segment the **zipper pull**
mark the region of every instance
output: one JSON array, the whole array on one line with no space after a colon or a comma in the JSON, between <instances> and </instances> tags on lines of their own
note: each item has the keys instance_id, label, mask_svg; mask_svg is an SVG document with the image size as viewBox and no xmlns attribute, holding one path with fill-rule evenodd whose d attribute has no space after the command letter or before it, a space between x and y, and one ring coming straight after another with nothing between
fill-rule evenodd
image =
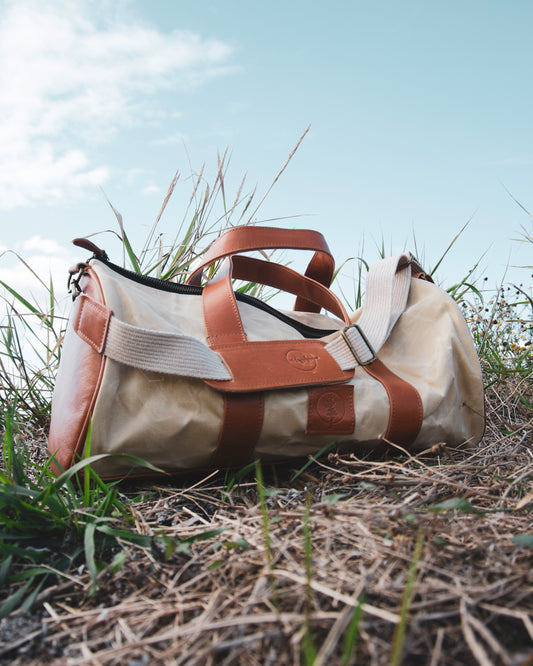
<instances>
[{"instance_id":1,"label":"zipper pull","mask_svg":"<svg viewBox=\"0 0 533 666\"><path fill-rule=\"evenodd\" d=\"M75 246L80 247L93 253L94 257L104 261L108 261L108 256L106 252L102 249L95 245L93 242L86 238L77 238L72 241Z\"/></svg>"}]
</instances>

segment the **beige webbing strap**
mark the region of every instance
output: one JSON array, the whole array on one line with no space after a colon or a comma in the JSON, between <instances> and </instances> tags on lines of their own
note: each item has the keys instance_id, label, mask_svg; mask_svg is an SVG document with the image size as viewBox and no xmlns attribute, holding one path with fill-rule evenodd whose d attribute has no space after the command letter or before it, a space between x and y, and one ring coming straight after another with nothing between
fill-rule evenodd
<instances>
[{"instance_id":1,"label":"beige webbing strap","mask_svg":"<svg viewBox=\"0 0 533 666\"><path fill-rule=\"evenodd\" d=\"M358 365L365 365L372 362L387 339L398 319L405 309L410 288L411 274L410 265L411 257L408 253L382 260L372 266L367 276L365 298L361 314L356 323L342 330L340 334L326 346L326 350L332 355L343 370L353 369Z\"/></svg>"},{"instance_id":2,"label":"beige webbing strap","mask_svg":"<svg viewBox=\"0 0 533 666\"><path fill-rule=\"evenodd\" d=\"M133 326L111 317L104 353L112 359L141 369L175 375L205 379L230 380L232 376L219 355L200 341L188 336L150 330Z\"/></svg>"},{"instance_id":3,"label":"beige webbing strap","mask_svg":"<svg viewBox=\"0 0 533 666\"><path fill-rule=\"evenodd\" d=\"M147 329L128 324L114 317L110 309L94 300L85 294L81 294L77 300L74 321L74 329L78 335L97 351L118 362L144 370L180 376L223 381L231 380L232 376L219 355L200 341L189 336Z\"/></svg>"}]
</instances>

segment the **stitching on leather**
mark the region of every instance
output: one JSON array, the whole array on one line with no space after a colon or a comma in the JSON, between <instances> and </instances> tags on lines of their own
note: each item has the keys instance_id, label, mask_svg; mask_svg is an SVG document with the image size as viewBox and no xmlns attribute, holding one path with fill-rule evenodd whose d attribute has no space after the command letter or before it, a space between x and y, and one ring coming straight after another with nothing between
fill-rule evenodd
<instances>
[{"instance_id":1,"label":"stitching on leather","mask_svg":"<svg viewBox=\"0 0 533 666\"><path fill-rule=\"evenodd\" d=\"M246 341L247 339L245 332L243 328L242 322L235 298L231 283L231 280L224 279L224 288L226 291L231 303L236 322L243 340Z\"/></svg>"},{"instance_id":2,"label":"stitching on leather","mask_svg":"<svg viewBox=\"0 0 533 666\"><path fill-rule=\"evenodd\" d=\"M103 349L104 342L107 334L109 319L109 312L105 307L89 299L86 295L81 302L79 312L76 321L75 329L80 338L86 342L100 354ZM104 315L105 319L103 327L98 326L98 329L101 329L99 338L94 339L85 334L82 327L86 317L90 317L91 313L85 310L90 310L91 308L98 315ZM99 320L97 324L101 324Z\"/></svg>"},{"instance_id":3,"label":"stitching on leather","mask_svg":"<svg viewBox=\"0 0 533 666\"><path fill-rule=\"evenodd\" d=\"M91 399L87 405L81 429L71 452L69 463L67 468L71 467L76 455L80 454L84 447L89 420L93 413L96 400L100 391L103 376L106 366L106 358L100 354L100 361L98 375ZM103 289L99 278L95 271L89 267L89 275L94 279L95 290L97 290L99 298L104 300Z\"/></svg>"},{"instance_id":4,"label":"stitching on leather","mask_svg":"<svg viewBox=\"0 0 533 666\"><path fill-rule=\"evenodd\" d=\"M416 429L411 427L408 432L404 434L399 434L409 440L408 446L412 444L418 435L423 424L423 404L418 390L411 384L394 373L382 363L381 365L384 372L382 377L379 373L374 373L369 365L364 367L368 374L373 377L382 384L386 391L389 399L390 408L389 419L386 435L388 439L394 431L398 429L397 420L398 413L397 408L398 404L395 399L395 395L390 389L389 383L395 379L399 380L407 385L414 394L416 401Z\"/></svg>"},{"instance_id":5,"label":"stitching on leather","mask_svg":"<svg viewBox=\"0 0 533 666\"><path fill-rule=\"evenodd\" d=\"M243 383L232 380L204 380L208 385L219 388L229 393L235 392L236 393L254 389L265 390L269 390L279 388L286 388L304 386L311 386L325 384L329 382L333 384L342 384L349 378L334 376L319 377L316 382L310 381L308 377L302 376L301 381L292 375L286 376L279 376L275 383L270 384L267 386L263 383ZM228 388L235 384L239 386L238 390L232 391Z\"/></svg>"},{"instance_id":6,"label":"stitching on leather","mask_svg":"<svg viewBox=\"0 0 533 666\"><path fill-rule=\"evenodd\" d=\"M79 337L89 344L91 347L96 348L93 342L81 329L81 324L83 316L85 305L89 302L86 297L80 296L82 298L78 314L76 320L75 330Z\"/></svg>"},{"instance_id":7,"label":"stitching on leather","mask_svg":"<svg viewBox=\"0 0 533 666\"><path fill-rule=\"evenodd\" d=\"M319 384L325 384L329 382L340 384L345 382L353 376L353 372L347 371L342 371L339 366L338 373L333 375L320 375L314 382L308 374L299 376L291 372L287 374L277 374L275 381L267 386L262 382L245 381L245 380L238 381L232 380L223 382L218 380L204 380L211 386L227 391L231 385L235 385L239 386L239 391L259 389L271 389L292 386L311 386ZM292 348L302 346L313 349L314 345L317 352L324 350L326 344L321 341L314 341L313 345L309 345L309 340L294 340L289 341L282 340L278 341L265 341L230 344L217 347L218 352L223 352L224 350L245 348L249 345L260 347L280 347L288 351ZM221 355L227 366L228 364L222 353L221 354Z\"/></svg>"}]
</instances>

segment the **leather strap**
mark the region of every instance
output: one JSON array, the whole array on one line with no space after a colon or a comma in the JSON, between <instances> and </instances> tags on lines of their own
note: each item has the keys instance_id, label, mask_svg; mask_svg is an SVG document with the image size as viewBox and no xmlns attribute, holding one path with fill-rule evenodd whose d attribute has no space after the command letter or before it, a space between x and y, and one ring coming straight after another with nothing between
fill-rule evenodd
<instances>
[{"instance_id":1,"label":"leather strap","mask_svg":"<svg viewBox=\"0 0 533 666\"><path fill-rule=\"evenodd\" d=\"M214 349L224 345L246 342L246 337L232 285L232 278L255 280L265 285L283 289L291 293L299 293L303 291L308 298L314 300L319 310L323 306L341 318L349 325L351 321L341 302L329 289L309 278L302 276L288 268L275 263L239 256L226 258L214 278L207 283L203 290L202 299L204 320L209 345Z\"/></svg>"},{"instance_id":2,"label":"leather strap","mask_svg":"<svg viewBox=\"0 0 533 666\"><path fill-rule=\"evenodd\" d=\"M285 229L247 225L233 228L216 239L206 251L187 279L187 283L200 286L204 269L218 260L237 254L250 251L272 249L289 249L310 250L315 252L305 272L306 276L329 288L334 274L334 259L322 234L311 230ZM297 311L319 312L319 306L299 296L293 308Z\"/></svg>"},{"instance_id":3,"label":"leather strap","mask_svg":"<svg viewBox=\"0 0 533 666\"><path fill-rule=\"evenodd\" d=\"M224 345L239 343L245 343L247 339L243 326L232 285L232 258L227 258L215 275L203 289L202 298L202 306L207 340L210 347L215 350Z\"/></svg>"},{"instance_id":4,"label":"leather strap","mask_svg":"<svg viewBox=\"0 0 533 666\"><path fill-rule=\"evenodd\" d=\"M379 381L384 387L389 397L390 409L389 423L385 439L405 447L410 446L415 440L421 428L423 419L423 405L418 391L410 384L389 370L380 360L376 359L370 365L363 366L365 371Z\"/></svg>"},{"instance_id":5,"label":"leather strap","mask_svg":"<svg viewBox=\"0 0 533 666\"><path fill-rule=\"evenodd\" d=\"M262 429L264 409L263 393L224 394L224 414L217 445L210 462L211 467L241 467L251 460ZM221 346L248 342L243 328L231 282L231 259L203 289L202 302L208 344L212 350L218 350Z\"/></svg>"},{"instance_id":6,"label":"leather strap","mask_svg":"<svg viewBox=\"0 0 533 666\"><path fill-rule=\"evenodd\" d=\"M286 266L272 262L239 255L232 257L233 265L232 275L234 279L244 280L272 287L295 295L322 308L335 315L349 325L351 321L349 316L340 299L329 289L322 284L291 269Z\"/></svg>"},{"instance_id":7,"label":"leather strap","mask_svg":"<svg viewBox=\"0 0 533 666\"><path fill-rule=\"evenodd\" d=\"M209 464L215 468L237 468L242 467L251 462L255 445L260 435L262 425L264 408L264 398L262 393L252 393L248 394L237 394L225 395L224 414L223 426L220 433L216 449Z\"/></svg>"},{"instance_id":8,"label":"leather strap","mask_svg":"<svg viewBox=\"0 0 533 666\"><path fill-rule=\"evenodd\" d=\"M287 287L298 289L303 285L310 285L308 294L318 300L329 300L329 306L341 309L340 314L350 321L342 306L325 287L303 276L294 277L297 273L273 263L242 257L227 257L216 275L203 289L202 304L208 343L210 347L219 353L232 375L231 381L207 381L211 386L225 392L259 391L274 388L345 382L353 376L353 369L343 370L326 350L324 342L319 340L297 340L247 341L231 282L233 275L248 275L249 269L257 270L257 277L262 277L261 270L270 273L262 282L287 285L289 280L295 281Z\"/></svg>"},{"instance_id":9,"label":"leather strap","mask_svg":"<svg viewBox=\"0 0 533 666\"><path fill-rule=\"evenodd\" d=\"M319 311L323 307L344 321L348 325L352 324L349 316L341 302L335 294L321 284L286 267L275 263L242 256L227 257L216 274L203 289L203 302L204 318L208 338L216 335L229 344L246 340L232 284L232 279L246 280L273 287L297 295L302 295L317 305Z\"/></svg>"},{"instance_id":10,"label":"leather strap","mask_svg":"<svg viewBox=\"0 0 533 666\"><path fill-rule=\"evenodd\" d=\"M258 391L309 386L336 384L347 382L353 377L354 369L342 370L336 361L326 350L324 342L320 340L300 339L294 340L252 341L231 345L223 344L215 349L233 376L228 380L207 379L203 380L212 387L224 392L235 392Z\"/></svg>"}]
</instances>

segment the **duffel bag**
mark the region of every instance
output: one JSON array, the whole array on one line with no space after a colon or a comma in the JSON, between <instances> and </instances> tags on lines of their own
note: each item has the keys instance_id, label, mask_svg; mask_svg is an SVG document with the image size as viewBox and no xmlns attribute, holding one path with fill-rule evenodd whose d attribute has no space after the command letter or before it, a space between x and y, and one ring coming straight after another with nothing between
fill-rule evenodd
<instances>
[{"instance_id":1,"label":"duffel bag","mask_svg":"<svg viewBox=\"0 0 533 666\"><path fill-rule=\"evenodd\" d=\"M252 226L230 228L209 246L183 284L134 273L110 262L105 252L84 238L74 242L94 254L72 270L74 302L63 344L53 399L49 448L58 469L67 469L84 455L90 423L90 455L111 454L93 465L104 479L144 473L122 454L134 456L170 473L240 467L254 460L275 462L314 455L332 442L343 450L365 450L388 443L419 451L439 443L454 446L478 443L484 431L484 402L480 364L465 320L455 301L427 277L409 252L376 262L367 273L363 306L351 315L329 287L334 274L334 260L323 236L315 231ZM297 296L293 311L276 310L268 303L234 289L236 280L268 286ZM279 249L312 250L312 257L304 274L249 252ZM219 267L204 285L204 272Z\"/></svg>"}]
</instances>

